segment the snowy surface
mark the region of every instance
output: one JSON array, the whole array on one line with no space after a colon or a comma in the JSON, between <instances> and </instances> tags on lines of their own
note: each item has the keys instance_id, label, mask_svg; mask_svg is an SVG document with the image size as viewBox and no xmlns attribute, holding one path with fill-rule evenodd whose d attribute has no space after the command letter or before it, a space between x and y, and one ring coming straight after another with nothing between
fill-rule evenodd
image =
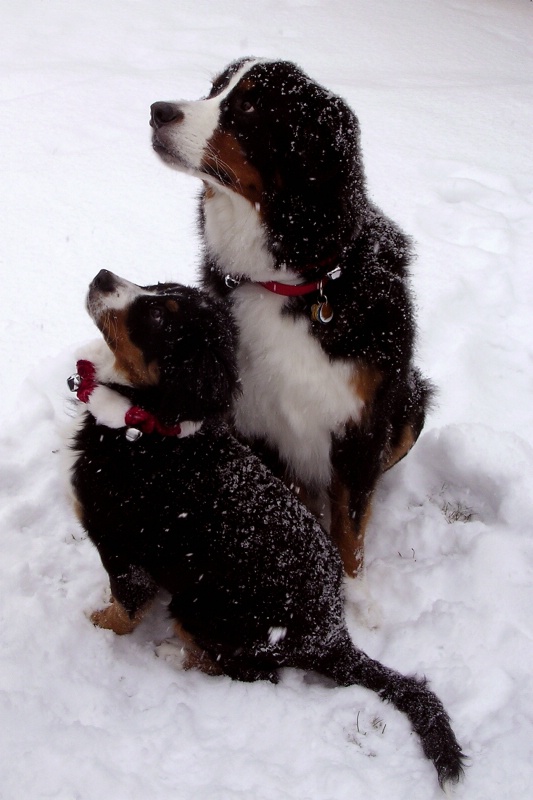
<instances>
[{"instance_id":1,"label":"snowy surface","mask_svg":"<svg viewBox=\"0 0 533 800\"><path fill-rule=\"evenodd\" d=\"M252 3L160 0L25 0L19 4L2 1L0 44L1 290L0 579L0 797L4 800L352 800L430 800L441 796L434 773L401 715L364 690L329 688L296 672L286 672L280 685L245 685L182 671L154 655L155 645L169 633L163 600L132 636L121 638L92 627L86 616L107 599L106 575L67 504L60 466L61 429L67 419L65 379L73 369L73 351L96 333L83 309L86 285L102 266L138 282L195 279L198 244L194 230L196 182L164 168L149 148L148 108L153 100L196 98L206 92L210 77L236 56L286 57L348 100L360 118L369 188L374 199L416 239L418 255L412 275L419 306L419 360L440 387L439 404L414 452L382 481L369 531L366 576L348 587L347 615L354 638L371 655L404 672L425 673L451 713L458 736L471 759L464 784L452 792L456 798L523 800L533 786L533 416L532 412L533 100L533 3L523 0L261 0Z\"/></svg>"}]
</instances>

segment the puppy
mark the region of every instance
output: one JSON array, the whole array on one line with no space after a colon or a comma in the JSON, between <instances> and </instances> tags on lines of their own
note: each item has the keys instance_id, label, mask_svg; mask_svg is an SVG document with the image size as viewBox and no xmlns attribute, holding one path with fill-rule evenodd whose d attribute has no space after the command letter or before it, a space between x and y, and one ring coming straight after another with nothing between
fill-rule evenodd
<instances>
[{"instance_id":1,"label":"puppy","mask_svg":"<svg viewBox=\"0 0 533 800\"><path fill-rule=\"evenodd\" d=\"M69 383L86 406L73 442L75 457L71 478L80 519L97 549L110 580L113 602L108 608L93 613L93 623L121 634L133 631L160 587L171 594L169 609L190 649L191 661L210 672L218 671L240 680L268 679L275 682L280 666L316 670L342 685L358 684L373 690L404 712L420 737L425 755L433 761L441 784L461 778L463 757L442 704L421 679L403 676L373 660L353 646L343 618L342 562L329 536L285 484L273 476L260 460L231 435L224 418L237 391L236 332L226 306L197 289L168 284L141 288L102 269L90 285L87 307L108 345L95 363L82 359Z\"/></svg>"},{"instance_id":2,"label":"puppy","mask_svg":"<svg viewBox=\"0 0 533 800\"><path fill-rule=\"evenodd\" d=\"M214 80L207 98L193 102L156 102L150 110L154 149L166 164L201 178L204 186L199 207L204 250L202 283L214 296L228 298L239 330L238 364L242 390L234 403L235 428L276 472L297 486L311 508L322 514L340 551L348 574L354 575L363 564L364 536L378 477L406 454L422 429L432 389L413 364L415 324L407 271L412 251L407 237L367 199L360 148L358 121L344 101L318 85L291 62L245 59L231 64Z\"/></svg>"}]
</instances>

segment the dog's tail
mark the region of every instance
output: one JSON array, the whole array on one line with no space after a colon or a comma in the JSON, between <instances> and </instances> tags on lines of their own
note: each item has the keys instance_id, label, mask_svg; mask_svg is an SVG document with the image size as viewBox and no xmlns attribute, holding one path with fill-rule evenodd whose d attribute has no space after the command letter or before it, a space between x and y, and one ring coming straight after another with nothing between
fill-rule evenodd
<instances>
[{"instance_id":1,"label":"dog's tail","mask_svg":"<svg viewBox=\"0 0 533 800\"><path fill-rule=\"evenodd\" d=\"M426 680L413 677L406 677L384 666L357 649L346 632L339 641L328 650L320 662L319 671L333 679L337 684L346 686L357 684L374 691L384 700L391 703L408 717L414 731L419 735L425 756L432 761L437 771L439 783L443 789L446 782L457 783L462 777L465 757L451 727L449 717L438 697L428 688Z\"/></svg>"}]
</instances>

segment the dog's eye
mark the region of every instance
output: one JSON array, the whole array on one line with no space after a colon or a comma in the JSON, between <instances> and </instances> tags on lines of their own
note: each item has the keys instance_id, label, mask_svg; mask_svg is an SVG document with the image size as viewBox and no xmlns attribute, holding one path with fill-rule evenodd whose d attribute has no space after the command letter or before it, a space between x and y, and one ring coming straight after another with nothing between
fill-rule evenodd
<instances>
[{"instance_id":1,"label":"dog's eye","mask_svg":"<svg viewBox=\"0 0 533 800\"><path fill-rule=\"evenodd\" d=\"M253 113L255 111L255 107L251 101L247 100L243 100L240 104L240 111L241 111L247 114Z\"/></svg>"},{"instance_id":2,"label":"dog's eye","mask_svg":"<svg viewBox=\"0 0 533 800\"><path fill-rule=\"evenodd\" d=\"M148 313L149 315L149 319L156 325L162 324L164 317L164 313L162 308L158 306L151 306Z\"/></svg>"}]
</instances>

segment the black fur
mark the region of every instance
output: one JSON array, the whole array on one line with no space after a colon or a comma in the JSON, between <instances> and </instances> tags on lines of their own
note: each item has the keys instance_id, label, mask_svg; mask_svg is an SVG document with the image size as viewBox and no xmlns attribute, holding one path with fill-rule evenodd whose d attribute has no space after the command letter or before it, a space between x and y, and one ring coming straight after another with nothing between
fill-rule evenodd
<instances>
[{"instance_id":1,"label":"black fur","mask_svg":"<svg viewBox=\"0 0 533 800\"><path fill-rule=\"evenodd\" d=\"M133 619L153 599L160 586L171 593L170 612L184 630L228 676L242 680L277 679L277 670L284 666L317 670L342 685L360 684L372 690L404 712L420 737L425 754L434 762L441 784L462 777L462 754L442 704L421 680L404 677L371 659L353 645L343 620L342 563L329 536L282 482L274 477L254 454L231 435L223 417L236 389L234 353L236 334L224 306L197 290L161 285L157 290L166 300L175 300L176 308L162 327L160 318L156 327L150 311L158 297L140 297L126 312L126 330L147 361L159 365L160 382L157 386L139 388L112 382L111 387L156 414L164 413L168 424L187 418L201 419L190 400L200 386L197 407L205 418L201 430L184 438L147 433L133 443L126 439L123 428L113 429L100 425L87 413L72 445L78 456L71 476L83 523L109 575L113 597Z\"/></svg>"},{"instance_id":2,"label":"black fur","mask_svg":"<svg viewBox=\"0 0 533 800\"><path fill-rule=\"evenodd\" d=\"M342 513L345 528L352 525L352 549L360 550L372 493L380 474L405 454L422 429L434 389L414 365L415 323L408 270L412 255L410 239L369 200L366 190L357 119L345 102L313 81L294 64L282 61L254 62L228 94L231 80L248 59L231 64L214 82L208 99L221 98L217 131L228 133L238 142L243 164L252 166L261 177L261 187L249 199L258 209L267 247L276 268L298 274L304 283L319 278L334 266L342 267L342 277L327 284L326 293L335 315L329 324L311 320L311 306L317 302L318 293L288 299L282 312L307 321L309 336L318 341L331 360L350 360L355 370L379 373L379 384L373 396L365 400L365 412L358 424L346 424L341 436L331 433L331 485L307 485L295 462L278 461L278 443L256 437L250 443L281 476L288 469L289 477L312 494L330 491L333 512L337 500L334 485L349 495L348 513ZM231 299L236 290L227 287L224 277L234 269L206 234L206 210L210 192L230 189L246 196L241 184L233 184L220 159L214 168L202 165L196 174L208 177L209 190L200 202L200 225L205 245L201 276L203 285L215 296ZM173 166L182 166L171 144L189 110L177 104L154 104L152 116L154 148ZM250 253L249 273L245 258L239 266L244 280L260 281L253 271L254 255ZM338 544L342 536L333 529L332 534ZM168 113L163 117L158 108L163 105Z\"/></svg>"}]
</instances>

